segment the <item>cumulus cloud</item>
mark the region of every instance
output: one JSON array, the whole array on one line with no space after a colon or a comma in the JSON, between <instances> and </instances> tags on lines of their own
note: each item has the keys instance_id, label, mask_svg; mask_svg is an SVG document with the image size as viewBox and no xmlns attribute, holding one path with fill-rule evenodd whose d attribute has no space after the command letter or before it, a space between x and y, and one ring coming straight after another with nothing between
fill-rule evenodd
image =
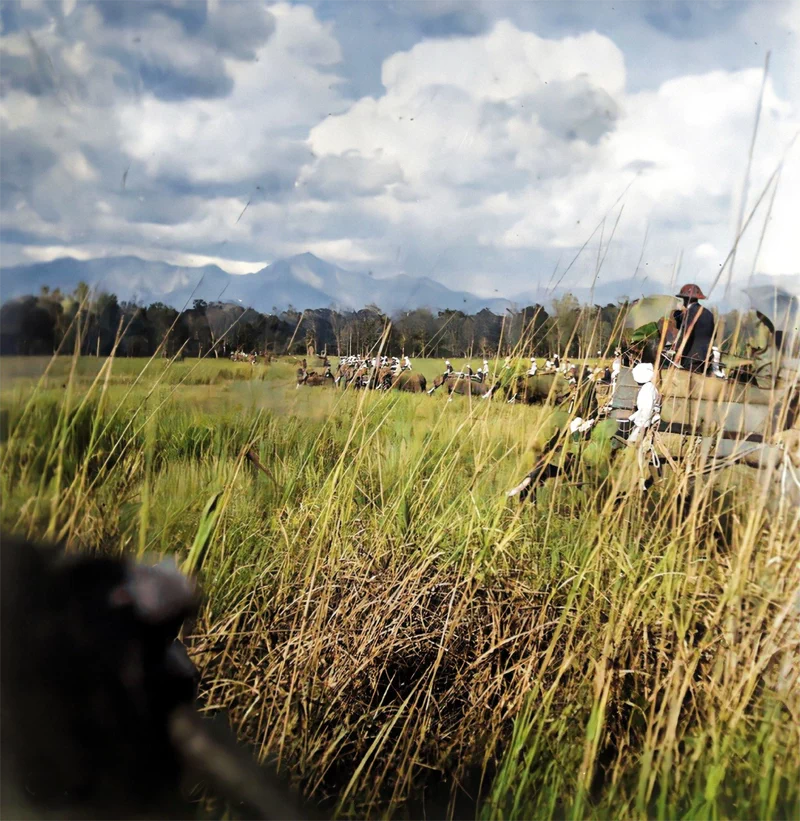
<instances>
[{"instance_id":1,"label":"cumulus cloud","mask_svg":"<svg viewBox=\"0 0 800 821\"><path fill-rule=\"evenodd\" d=\"M489 27L489 21L485 12L480 3L463 0L429 0L423 3L410 3L398 4L396 11L400 16L411 18L416 24L420 32L427 37L453 37L467 35L476 35L484 32Z\"/></svg>"},{"instance_id":2,"label":"cumulus cloud","mask_svg":"<svg viewBox=\"0 0 800 821\"><path fill-rule=\"evenodd\" d=\"M134 246L215 256L225 247L235 257L270 258L263 245L274 227L260 235L255 217L268 205L293 194L299 171L311 155L304 140L313 124L344 107L335 67L341 58L337 41L307 6L222 4L201 9L199 4L101 3L94 6L80 4L67 16L26 18L25 23L39 22L28 34L15 21L0 40L4 69L9 56L19 60L16 75L3 85L0 103L4 237L50 246L104 242L108 249ZM45 77L34 91L27 87L39 76ZM243 219L237 219L249 202L251 206Z\"/></svg>"},{"instance_id":3,"label":"cumulus cloud","mask_svg":"<svg viewBox=\"0 0 800 821\"><path fill-rule=\"evenodd\" d=\"M320 158L315 164L304 166L296 183L298 187L305 187L309 195L321 199L342 199L351 196L373 196L385 191L388 186L403 181L403 175L399 164L393 161L382 161L379 153L374 157L368 158L356 152L346 152L341 155L330 155Z\"/></svg>"},{"instance_id":4,"label":"cumulus cloud","mask_svg":"<svg viewBox=\"0 0 800 821\"><path fill-rule=\"evenodd\" d=\"M689 18L675 5L648 6L650 17L618 38L571 25L569 34L536 33L509 19L491 20L497 6L446 2L405 5L391 13L409 21L396 47L385 30L379 40L387 46L374 93L348 98L361 62L344 59L340 39L352 43L359 16L350 10L326 20L319 9L285 3L107 2L2 5L0 48L0 174L4 262L45 257L72 247L77 254L133 253L166 260L229 260L228 269L242 271L286 254L310 250L341 264L427 276L492 295L499 284L508 296L546 284L559 260L560 273L607 213L564 285L585 284L594 273L601 239L607 243L621 206L622 212L602 277L623 280L632 276L648 233L642 276L668 278L681 252L686 275L707 282L733 243L756 101L762 78L759 58L741 67L688 71L676 60L671 77L647 84L630 78L631 31L654 31L679 47L722 52L708 11L691 4ZM749 189L750 208L800 125L797 64L798 45L774 53L775 71L767 86ZM800 248L796 230L800 145L786 160L758 267L767 273L796 274ZM769 195L739 254L739 277L749 274ZM767 25L736 6L720 10L731 30ZM800 4L781 7L784 31L798 30Z\"/></svg>"},{"instance_id":5,"label":"cumulus cloud","mask_svg":"<svg viewBox=\"0 0 800 821\"><path fill-rule=\"evenodd\" d=\"M735 18L745 10L746 4L733 0L716 0L712 2L696 3L685 0L657 0L644 5L643 16L652 26L674 38L696 40L706 37L712 32L719 31L720 26L727 27L733 24Z\"/></svg>"},{"instance_id":6,"label":"cumulus cloud","mask_svg":"<svg viewBox=\"0 0 800 821\"><path fill-rule=\"evenodd\" d=\"M3 187L3 199L7 207L15 207L24 201L24 197L29 194L34 181L48 172L57 163L57 155L47 147L38 143L34 132L27 128L19 128L2 135L2 150L0 154L0 177Z\"/></svg>"},{"instance_id":7,"label":"cumulus cloud","mask_svg":"<svg viewBox=\"0 0 800 821\"><path fill-rule=\"evenodd\" d=\"M434 247L439 236L492 250L523 250L539 254L579 247L599 219L631 181L613 258L624 267L638 256L645 227L650 224L651 252L665 274L679 251L701 247L730 248L734 232L733 216L741 184L762 73L757 69L677 77L650 91L627 92L624 56L610 39L595 33L549 41L502 21L487 35L436 43L423 42L383 63L384 95L358 101L342 116L327 119L312 130L309 141L319 169L334 157L392 160L401 168L405 184L374 199L369 208L380 208L395 236ZM779 97L770 82L765 95L761 132L750 185L755 197L800 123L797 106ZM777 260L771 231L761 261L775 273L790 273L797 262L797 239L779 241L787 247ZM796 214L796 193L782 186L774 213ZM706 269L696 271L709 278L728 250L716 261L701 253ZM452 236L443 223L456 213L460 236ZM594 259L575 269L576 280L592 270ZM784 174L796 175L797 161L793 157ZM496 264L497 254L486 253L487 263ZM619 279L631 274L630 267L618 271ZM467 286L474 271L463 271Z\"/></svg>"}]
</instances>

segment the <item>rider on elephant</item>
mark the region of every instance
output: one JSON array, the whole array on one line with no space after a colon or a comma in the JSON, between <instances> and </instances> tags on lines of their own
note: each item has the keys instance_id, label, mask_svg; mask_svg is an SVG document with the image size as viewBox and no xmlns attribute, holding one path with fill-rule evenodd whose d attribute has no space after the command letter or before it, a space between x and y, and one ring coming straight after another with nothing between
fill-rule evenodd
<instances>
[{"instance_id":1,"label":"rider on elephant","mask_svg":"<svg viewBox=\"0 0 800 821\"><path fill-rule=\"evenodd\" d=\"M715 326L712 312L699 304L699 299L707 299L697 284L685 284L677 295L683 302L683 307L672 313L679 332L674 347L681 358L680 365L691 370L704 372L707 367Z\"/></svg>"}]
</instances>

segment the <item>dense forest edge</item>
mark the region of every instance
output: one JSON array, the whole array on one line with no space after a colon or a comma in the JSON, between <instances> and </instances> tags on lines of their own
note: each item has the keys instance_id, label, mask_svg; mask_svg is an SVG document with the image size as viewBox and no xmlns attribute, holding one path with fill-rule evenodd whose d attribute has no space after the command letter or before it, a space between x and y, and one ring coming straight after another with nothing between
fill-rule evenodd
<instances>
[{"instance_id":1,"label":"dense forest edge","mask_svg":"<svg viewBox=\"0 0 800 821\"><path fill-rule=\"evenodd\" d=\"M237 351L269 355L325 353L340 356L368 351L382 335L389 321L388 349L413 356L461 357L505 355L517 349L522 339L530 355L545 356L555 351L569 357L605 355L619 342L620 316L629 304L626 298L604 305L583 305L570 292L546 305L531 305L502 316L485 309L471 315L458 310L433 311L422 307L389 315L373 304L356 311L342 311L331 308L304 310L292 308L267 314L231 302L194 300L192 306L180 311L159 301L146 306L119 300L114 293L93 293L84 282L71 293L43 287L39 294L11 299L0 307L0 355L48 355L55 352L91 355L109 356L118 337L117 356L152 356L162 345L162 356L227 356ZM720 342L735 337L743 345L759 333L759 323L754 312L731 311L717 317L717 332Z\"/></svg>"}]
</instances>

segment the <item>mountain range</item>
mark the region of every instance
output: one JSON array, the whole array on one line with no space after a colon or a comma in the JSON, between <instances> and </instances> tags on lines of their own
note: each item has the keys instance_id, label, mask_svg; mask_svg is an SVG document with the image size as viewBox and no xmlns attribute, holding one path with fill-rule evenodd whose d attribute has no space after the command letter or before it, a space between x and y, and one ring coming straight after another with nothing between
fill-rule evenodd
<instances>
[{"instance_id":1,"label":"mountain range","mask_svg":"<svg viewBox=\"0 0 800 821\"><path fill-rule=\"evenodd\" d=\"M388 313L425 306L437 310L458 309L470 314L485 308L501 314L513 304L505 299L485 299L465 291L452 290L428 277L414 277L404 274L383 278L344 269L307 253L279 260L252 274L232 275L215 265L184 267L127 256L79 260L68 257L51 261L0 269L0 296L3 301L26 294L38 293L42 285L70 292L82 281L99 290L115 293L121 301L134 300L143 304L161 301L180 309L193 300L237 302L262 312L284 309L291 305L299 309L333 307L356 310L373 303Z\"/></svg>"},{"instance_id":2,"label":"mountain range","mask_svg":"<svg viewBox=\"0 0 800 821\"><path fill-rule=\"evenodd\" d=\"M133 255L82 260L66 257L46 262L0 268L0 297L3 301L27 294L38 293L43 285L70 293L82 281L99 290L115 293L121 301L134 301L145 305L159 300L180 309L195 300L236 302L264 313L283 310L291 305L298 309L335 308L355 311L373 303L389 314L421 307L437 310L456 309L472 314L486 308L495 313L539 303L548 306L555 294L541 289L502 298L484 298L466 291L451 289L429 278L403 274L382 278L366 273L347 270L307 252L277 261L252 274L232 275L215 265L191 267L144 260ZM570 284L559 289L558 294L570 290L582 303L591 300L597 304L613 302L623 296L632 298L666 291L664 284L654 281L628 279L598 282L593 290L587 286ZM723 310L742 302L738 292L729 304L720 290L712 302ZM756 275L751 284L768 284L772 279ZM794 278L781 277L780 286L787 287Z\"/></svg>"}]
</instances>

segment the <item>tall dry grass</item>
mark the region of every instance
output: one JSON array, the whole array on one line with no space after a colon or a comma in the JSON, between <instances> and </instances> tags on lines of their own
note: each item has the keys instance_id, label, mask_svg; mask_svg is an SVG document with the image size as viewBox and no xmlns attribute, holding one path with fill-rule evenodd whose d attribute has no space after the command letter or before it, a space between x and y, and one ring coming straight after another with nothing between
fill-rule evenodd
<instances>
[{"instance_id":1,"label":"tall dry grass","mask_svg":"<svg viewBox=\"0 0 800 821\"><path fill-rule=\"evenodd\" d=\"M44 377L18 373L2 382L2 527L67 541L73 549L168 554L203 576L207 599L188 640L202 672L206 710L227 709L238 731L322 806L351 817L618 818L784 818L800 816L800 700L798 693L800 538L790 511L767 513L765 487L744 473L727 482L672 474L643 496L634 460L625 454L610 466L608 432L602 425L579 451L581 469L539 491L537 506L510 504L503 495L533 465L535 454L563 418L546 411L472 399L294 389L292 362L252 367L219 362L151 363L60 359ZM245 456L252 448L268 471L260 472Z\"/></svg>"}]
</instances>

